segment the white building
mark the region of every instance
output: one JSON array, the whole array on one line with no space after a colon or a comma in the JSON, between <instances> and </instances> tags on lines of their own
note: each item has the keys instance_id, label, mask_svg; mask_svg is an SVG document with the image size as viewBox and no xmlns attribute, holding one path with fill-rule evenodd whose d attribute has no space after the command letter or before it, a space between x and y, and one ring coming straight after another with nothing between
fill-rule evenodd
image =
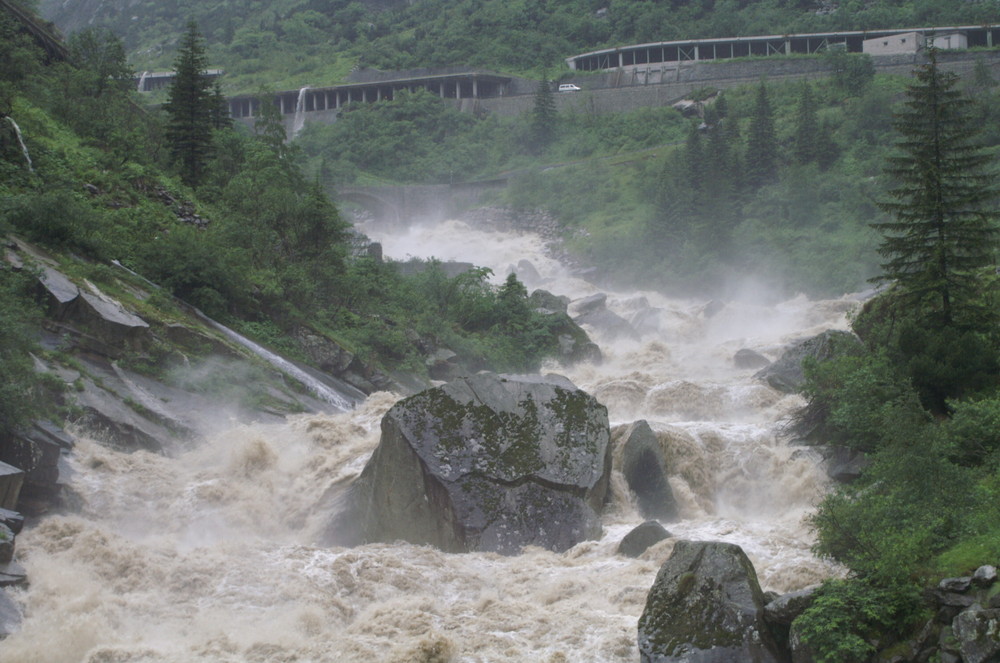
<instances>
[{"instance_id":1,"label":"white building","mask_svg":"<svg viewBox=\"0 0 1000 663\"><path fill-rule=\"evenodd\" d=\"M863 41L863 52L874 56L881 55L914 54L926 47L926 39L920 32L909 32L908 33L896 34L869 39Z\"/></svg>"}]
</instances>

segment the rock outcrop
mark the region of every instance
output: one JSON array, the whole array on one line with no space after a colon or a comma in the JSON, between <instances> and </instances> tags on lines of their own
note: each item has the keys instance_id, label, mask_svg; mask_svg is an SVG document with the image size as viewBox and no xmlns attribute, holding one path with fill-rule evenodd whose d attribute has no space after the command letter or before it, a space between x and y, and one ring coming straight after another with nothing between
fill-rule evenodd
<instances>
[{"instance_id":1,"label":"rock outcrop","mask_svg":"<svg viewBox=\"0 0 1000 663\"><path fill-rule=\"evenodd\" d=\"M570 306L570 313L577 324L589 326L598 331L600 335L611 340L624 339L639 340L639 335L633 327L623 318L606 307L607 294L599 293L572 302Z\"/></svg>"},{"instance_id":2,"label":"rock outcrop","mask_svg":"<svg viewBox=\"0 0 1000 663\"><path fill-rule=\"evenodd\" d=\"M351 491L347 507L331 528L330 537L333 543L350 544L401 539L450 551L492 551L510 555L529 545L560 551L601 534L598 515L605 501L610 475L610 436L606 408L562 377L505 376L481 372L401 400L383 417L381 441Z\"/></svg>"},{"instance_id":3,"label":"rock outcrop","mask_svg":"<svg viewBox=\"0 0 1000 663\"><path fill-rule=\"evenodd\" d=\"M544 315L549 319L547 325L551 333L557 336L559 350L557 358L562 365L570 365L582 362L600 364L603 358L600 348L592 341L587 334L567 313L569 298L557 296L544 290L534 290L531 295L529 302L537 313Z\"/></svg>"},{"instance_id":4,"label":"rock outcrop","mask_svg":"<svg viewBox=\"0 0 1000 663\"><path fill-rule=\"evenodd\" d=\"M754 377L765 382L774 389L786 393L793 393L801 390L805 383L805 376L802 363L808 357L821 361L828 360L839 354L845 354L861 348L861 341L851 333L837 330L827 330L819 335L796 342L786 349L779 359L756 373Z\"/></svg>"},{"instance_id":5,"label":"rock outcrop","mask_svg":"<svg viewBox=\"0 0 1000 663\"><path fill-rule=\"evenodd\" d=\"M784 660L784 654L777 645L764 619L764 596L751 563L739 546L727 543L678 541L670 558L662 566L650 591L638 627L638 643L641 663L733 663L777 663Z\"/></svg>"}]
</instances>

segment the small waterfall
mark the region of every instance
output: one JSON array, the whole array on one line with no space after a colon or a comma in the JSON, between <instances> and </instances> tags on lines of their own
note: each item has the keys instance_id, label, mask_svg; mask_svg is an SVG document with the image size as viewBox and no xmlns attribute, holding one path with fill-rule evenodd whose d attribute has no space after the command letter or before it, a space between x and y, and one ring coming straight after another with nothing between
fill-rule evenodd
<instances>
[{"instance_id":1,"label":"small waterfall","mask_svg":"<svg viewBox=\"0 0 1000 663\"><path fill-rule=\"evenodd\" d=\"M270 351L235 331L212 319L193 306L176 298L177 302L183 305L205 322L232 340L246 348L281 372L304 385L317 397L343 412L348 412L367 397L363 392L331 376L325 376L326 380L338 384L336 389L297 365ZM111 260L112 264L124 270L155 288L161 287L125 266L117 260Z\"/></svg>"},{"instance_id":2,"label":"small waterfall","mask_svg":"<svg viewBox=\"0 0 1000 663\"><path fill-rule=\"evenodd\" d=\"M137 91L142 93L144 90L144 82L146 78L148 73L147 71L143 71L140 77L138 84Z\"/></svg>"},{"instance_id":3,"label":"small waterfall","mask_svg":"<svg viewBox=\"0 0 1000 663\"><path fill-rule=\"evenodd\" d=\"M341 387L339 392L297 365L270 351L222 324L194 309L197 314L207 323L222 333L227 337L245 347L283 373L303 384L317 397L333 406L342 412L350 411L360 402L366 398L365 394L345 384ZM341 391L350 393L350 398L344 395ZM328 376L329 380L334 381L336 379Z\"/></svg>"},{"instance_id":4,"label":"small waterfall","mask_svg":"<svg viewBox=\"0 0 1000 663\"><path fill-rule=\"evenodd\" d=\"M304 118L306 93L310 86L304 86L299 90L292 127L291 138L295 138L302 129L304 125L305 117Z\"/></svg>"},{"instance_id":5,"label":"small waterfall","mask_svg":"<svg viewBox=\"0 0 1000 663\"><path fill-rule=\"evenodd\" d=\"M22 133L16 121L12 117L8 116L6 118L12 126L16 136L27 165L29 172L34 173L32 161L27 148L23 140Z\"/></svg>"}]
</instances>

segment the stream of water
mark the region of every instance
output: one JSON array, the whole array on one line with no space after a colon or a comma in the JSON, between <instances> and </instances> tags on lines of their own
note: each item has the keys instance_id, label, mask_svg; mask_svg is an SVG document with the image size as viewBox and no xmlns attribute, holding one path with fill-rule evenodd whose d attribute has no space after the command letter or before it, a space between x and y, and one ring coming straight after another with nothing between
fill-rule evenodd
<instances>
[{"instance_id":1,"label":"stream of water","mask_svg":"<svg viewBox=\"0 0 1000 663\"><path fill-rule=\"evenodd\" d=\"M641 521L620 476L613 477L614 500L604 517L604 536L559 554L533 548L514 558L485 553L455 555L399 542L346 549L316 546L331 514L318 505L358 474L377 443L379 419L398 397L380 392L343 415L296 415L280 425L237 425L169 458L141 451L124 455L83 437L74 451L69 513L47 517L18 537L18 555L28 570L32 585L11 591L26 615L21 630L0 644L0 660L13 663L238 662L414 662L635 663L636 623L657 570L669 554L676 537L657 544L637 560L615 555L620 538ZM828 486L813 454L776 439L775 428L802 401L771 390L731 363L735 351L748 347L774 359L788 341L845 325L853 300L810 301L801 296L781 303L725 302L709 315L704 302L672 299L650 292L609 293L608 306L624 318L643 322L641 339L612 341L591 330L606 356L601 366L552 367L607 404L613 427L644 418L670 438L671 484L681 506L681 521L665 524L677 538L725 540L744 546L765 588L783 592L808 586L835 571L809 552L811 537L805 519ZM593 285L567 274L536 236L478 231L454 221L381 237L377 229L366 229L392 257L421 256L468 260L492 268L501 280L510 266L526 258L534 269L526 285L577 298L597 292Z\"/></svg>"}]
</instances>

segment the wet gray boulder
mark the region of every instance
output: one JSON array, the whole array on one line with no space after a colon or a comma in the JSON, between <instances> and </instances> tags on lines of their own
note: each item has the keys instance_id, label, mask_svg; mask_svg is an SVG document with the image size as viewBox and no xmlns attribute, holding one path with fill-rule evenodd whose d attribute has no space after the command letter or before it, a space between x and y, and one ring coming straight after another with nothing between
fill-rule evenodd
<instances>
[{"instance_id":1,"label":"wet gray boulder","mask_svg":"<svg viewBox=\"0 0 1000 663\"><path fill-rule=\"evenodd\" d=\"M766 367L771 363L769 359L763 355L749 348L742 348L736 352L733 358L733 362L736 368L743 369L760 369Z\"/></svg>"},{"instance_id":2,"label":"wet gray boulder","mask_svg":"<svg viewBox=\"0 0 1000 663\"><path fill-rule=\"evenodd\" d=\"M662 448L655 433L645 420L639 420L630 425L624 435L622 454L622 473L630 489L635 493L640 513L644 518L657 519L671 521L677 518L677 504L668 480L666 463Z\"/></svg>"},{"instance_id":3,"label":"wet gray boulder","mask_svg":"<svg viewBox=\"0 0 1000 663\"><path fill-rule=\"evenodd\" d=\"M422 392L398 402L383 418L380 443L349 493L346 509L330 530L331 542L343 545L400 539L419 544L430 544L448 552L485 551L514 554L530 544L559 552L602 533L598 514L605 503L610 476L610 434L606 408L562 376L516 376L479 373Z\"/></svg>"},{"instance_id":4,"label":"wet gray boulder","mask_svg":"<svg viewBox=\"0 0 1000 663\"><path fill-rule=\"evenodd\" d=\"M531 294L529 298L529 303L534 310L543 313L566 313L571 300L565 296L558 296L548 291L541 289L536 289Z\"/></svg>"},{"instance_id":5,"label":"wet gray boulder","mask_svg":"<svg viewBox=\"0 0 1000 663\"><path fill-rule=\"evenodd\" d=\"M836 330L828 330L816 336L793 343L775 362L757 372L754 377L765 382L774 389L786 393L794 393L800 391L805 383L805 375L802 364L807 357L822 361L828 360L837 356L862 351L861 341L854 335L848 332Z\"/></svg>"},{"instance_id":6,"label":"wet gray boulder","mask_svg":"<svg viewBox=\"0 0 1000 663\"><path fill-rule=\"evenodd\" d=\"M669 559L663 564L649 593L638 627L638 643L641 663L732 663L775 663L785 660L764 619L764 598L752 564L739 546L727 543L678 541Z\"/></svg>"},{"instance_id":7,"label":"wet gray boulder","mask_svg":"<svg viewBox=\"0 0 1000 663\"><path fill-rule=\"evenodd\" d=\"M580 325L587 325L593 328L606 338L613 340L623 338L638 340L640 336L633 327L623 318L606 307L607 295L603 293L599 293L571 302L570 309L574 322Z\"/></svg>"},{"instance_id":8,"label":"wet gray boulder","mask_svg":"<svg viewBox=\"0 0 1000 663\"><path fill-rule=\"evenodd\" d=\"M7 564L13 560L15 545L15 535L13 531L5 525L0 524L0 564Z\"/></svg>"},{"instance_id":9,"label":"wet gray boulder","mask_svg":"<svg viewBox=\"0 0 1000 663\"><path fill-rule=\"evenodd\" d=\"M767 603L765 607L765 618L769 623L787 626L791 625L795 619L812 605L818 585L784 594Z\"/></svg>"},{"instance_id":10,"label":"wet gray boulder","mask_svg":"<svg viewBox=\"0 0 1000 663\"><path fill-rule=\"evenodd\" d=\"M16 603L10 598L5 590L0 589L0 640L16 632L20 627L22 616L20 609Z\"/></svg>"},{"instance_id":11,"label":"wet gray boulder","mask_svg":"<svg viewBox=\"0 0 1000 663\"><path fill-rule=\"evenodd\" d=\"M865 452L838 445L829 448L824 455L825 465L827 476L839 483L850 483L858 479L862 474L865 468L871 463Z\"/></svg>"},{"instance_id":12,"label":"wet gray boulder","mask_svg":"<svg viewBox=\"0 0 1000 663\"><path fill-rule=\"evenodd\" d=\"M651 520L639 525L629 532L620 543L616 553L633 558L637 558L650 547L672 535L657 521Z\"/></svg>"},{"instance_id":13,"label":"wet gray boulder","mask_svg":"<svg viewBox=\"0 0 1000 663\"><path fill-rule=\"evenodd\" d=\"M973 608L964 611L957 615L952 623L952 629L963 663L993 663L1000 660L1000 609L983 609Z\"/></svg>"},{"instance_id":14,"label":"wet gray boulder","mask_svg":"<svg viewBox=\"0 0 1000 663\"><path fill-rule=\"evenodd\" d=\"M972 577L972 584L980 588L985 588L990 586L996 582L998 577L996 567L992 565L984 565L976 569Z\"/></svg>"},{"instance_id":15,"label":"wet gray boulder","mask_svg":"<svg viewBox=\"0 0 1000 663\"><path fill-rule=\"evenodd\" d=\"M529 301L535 312L546 316L549 332L557 337L558 349L557 359L564 365L570 365L581 362L600 363L603 357L599 347L592 341L588 335L567 313L568 297L554 295L544 290L535 290L531 295Z\"/></svg>"}]
</instances>

